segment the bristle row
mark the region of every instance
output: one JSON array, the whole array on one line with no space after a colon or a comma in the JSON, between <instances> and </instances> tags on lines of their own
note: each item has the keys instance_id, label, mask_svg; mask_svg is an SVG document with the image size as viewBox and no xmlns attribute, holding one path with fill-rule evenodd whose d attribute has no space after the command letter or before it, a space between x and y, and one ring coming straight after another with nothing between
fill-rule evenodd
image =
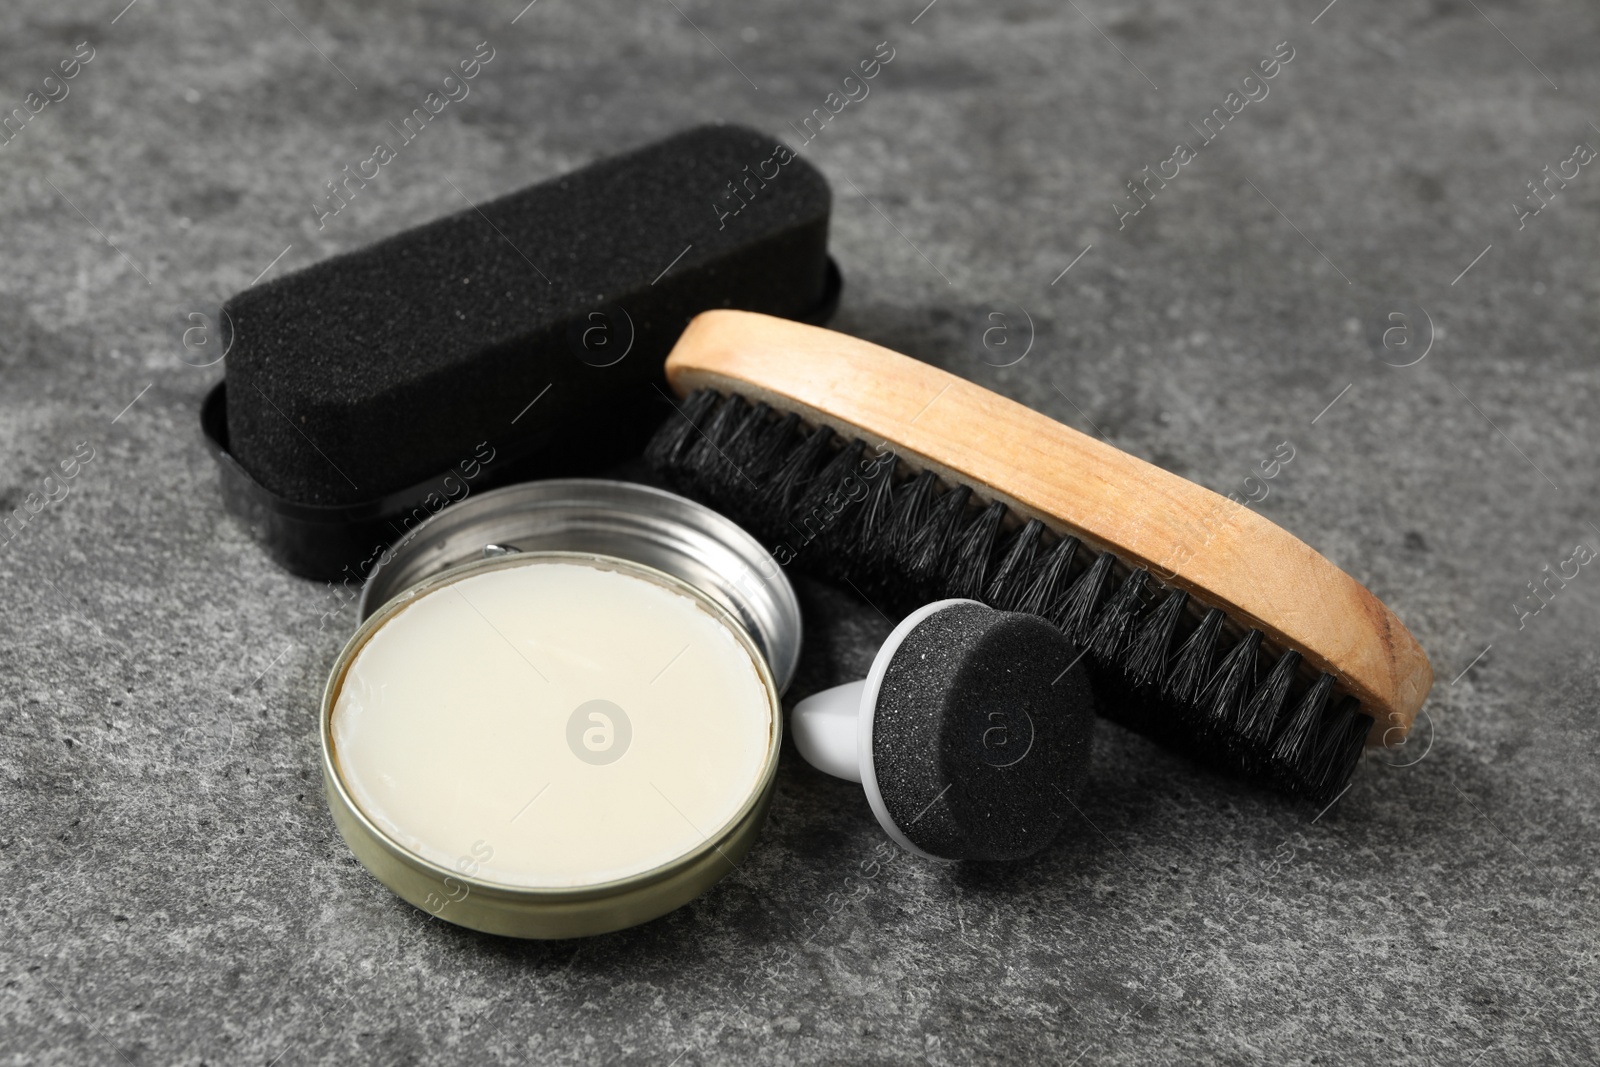
<instances>
[{"instance_id":1,"label":"bristle row","mask_svg":"<svg viewBox=\"0 0 1600 1067\"><path fill-rule=\"evenodd\" d=\"M1038 520L1010 524L1004 504L975 502L968 487L945 488L930 471L898 473L895 454L737 397L701 389L689 397L653 440L646 458L676 489L730 514L771 546L779 561L848 583L884 611L903 612L933 600L960 596L1044 616L1087 652L1103 715L1200 759L1322 803L1337 794L1354 770L1371 720L1351 697L1332 702L1333 678L1323 673L1308 685L1300 680L1301 656L1292 649L1267 662L1261 630L1229 631L1223 611L1198 608L1186 593L1165 586L1145 569L1127 567L1109 553L1094 554L1072 537L1055 537Z\"/></svg>"}]
</instances>

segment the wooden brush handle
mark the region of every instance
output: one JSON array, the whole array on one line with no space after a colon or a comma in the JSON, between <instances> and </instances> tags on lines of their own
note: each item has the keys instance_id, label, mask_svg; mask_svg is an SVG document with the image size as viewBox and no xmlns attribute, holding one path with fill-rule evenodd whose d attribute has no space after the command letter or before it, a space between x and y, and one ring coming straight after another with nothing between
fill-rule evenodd
<instances>
[{"instance_id":1,"label":"wooden brush handle","mask_svg":"<svg viewBox=\"0 0 1600 1067\"><path fill-rule=\"evenodd\" d=\"M1108 551L1263 633L1268 643L1300 651L1308 668L1328 673L1375 718L1368 745L1395 745L1403 739L1432 684L1432 669L1423 649L1393 613L1363 586L1298 539L1248 508L938 368L842 333L754 313L720 310L694 318L666 360L667 378L681 397L703 387L761 402L872 445L886 444L901 458L954 484L966 485L985 501L999 500L1024 518L1037 518L1058 534L1070 533L1095 550Z\"/></svg>"}]
</instances>

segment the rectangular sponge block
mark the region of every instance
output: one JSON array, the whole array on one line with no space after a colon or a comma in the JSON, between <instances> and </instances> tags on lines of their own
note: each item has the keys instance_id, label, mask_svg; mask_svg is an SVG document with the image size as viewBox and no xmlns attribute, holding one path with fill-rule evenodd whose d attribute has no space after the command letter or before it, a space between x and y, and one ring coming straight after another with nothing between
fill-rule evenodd
<instances>
[{"instance_id":1,"label":"rectangular sponge block","mask_svg":"<svg viewBox=\"0 0 1600 1067\"><path fill-rule=\"evenodd\" d=\"M506 453L595 449L613 452L618 439L642 438L639 398L662 380L662 360L691 316L705 309L731 307L797 318L813 317L834 283L825 250L831 195L822 174L771 137L732 125L703 126L432 222L244 291L225 303L224 319L231 331L225 386L226 432L233 459L265 490L297 505L355 505L400 493L471 458L482 441Z\"/></svg>"}]
</instances>

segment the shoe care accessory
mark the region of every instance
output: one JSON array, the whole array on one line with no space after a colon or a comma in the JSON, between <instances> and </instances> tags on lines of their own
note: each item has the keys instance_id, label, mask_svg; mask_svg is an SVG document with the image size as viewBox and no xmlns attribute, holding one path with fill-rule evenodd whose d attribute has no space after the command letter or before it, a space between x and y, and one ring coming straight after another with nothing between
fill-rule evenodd
<instances>
[{"instance_id":1,"label":"shoe care accessory","mask_svg":"<svg viewBox=\"0 0 1600 1067\"><path fill-rule=\"evenodd\" d=\"M1052 841L1075 806L1087 775L1094 715L1090 685L1078 651L1060 631L1037 616L996 610L974 600L950 599L926 605L907 616L882 644L866 679L819 692L796 704L789 730L801 755L818 770L862 784L872 810L886 833L906 850L925 858L947 860L1015 860L1034 854Z\"/></svg>"},{"instance_id":2,"label":"shoe care accessory","mask_svg":"<svg viewBox=\"0 0 1600 1067\"><path fill-rule=\"evenodd\" d=\"M703 126L423 225L246 290L228 300L221 313L227 372L202 405L202 428L220 468L224 503L247 522L275 560L297 575L327 579L365 579L365 563L431 514L483 488L538 477L595 472L638 451L663 413L661 360L696 312L729 306L824 322L837 302L841 282L826 247L831 194L822 174L771 137L738 126Z\"/></svg>"},{"instance_id":3,"label":"shoe care accessory","mask_svg":"<svg viewBox=\"0 0 1600 1067\"><path fill-rule=\"evenodd\" d=\"M650 444L650 462L681 491L725 512L774 547L775 558L850 581L883 610L904 610L937 598L960 597L1043 616L1086 651L1101 714L1180 751L1296 795L1326 802L1345 785L1365 745L1399 744L1433 682L1428 657L1393 613L1354 579L1278 526L1240 505L937 368L844 334L754 314L717 310L696 317L667 358L667 377L683 404Z\"/></svg>"},{"instance_id":4,"label":"shoe care accessory","mask_svg":"<svg viewBox=\"0 0 1600 1067\"><path fill-rule=\"evenodd\" d=\"M323 696L321 720L325 790L336 825L353 852L380 881L408 902L456 924L507 936L551 938L598 934L647 921L689 901L729 872L754 842L771 800L782 733L780 694L799 652L799 614L793 591L775 561L747 534L717 514L671 494L627 483L576 480L517 485L477 496L425 523L379 567L363 607L370 613L338 657Z\"/></svg>"}]
</instances>

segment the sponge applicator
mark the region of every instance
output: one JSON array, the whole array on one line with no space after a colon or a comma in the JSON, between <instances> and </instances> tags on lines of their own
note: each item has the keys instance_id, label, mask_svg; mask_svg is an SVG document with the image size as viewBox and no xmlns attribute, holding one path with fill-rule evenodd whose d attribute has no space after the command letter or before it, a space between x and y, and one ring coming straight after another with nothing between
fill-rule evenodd
<instances>
[{"instance_id":1,"label":"sponge applicator","mask_svg":"<svg viewBox=\"0 0 1600 1067\"><path fill-rule=\"evenodd\" d=\"M822 771L860 783L884 832L913 854L944 860L1013 860L1038 852L1057 835L1086 778L1094 714L1090 685L1076 648L1059 630L1031 614L998 611L973 600L953 599L929 604L903 619L879 650L868 678L813 695L795 706L789 727L803 758Z\"/></svg>"},{"instance_id":2,"label":"sponge applicator","mask_svg":"<svg viewBox=\"0 0 1600 1067\"><path fill-rule=\"evenodd\" d=\"M325 577L395 533L384 525L428 497L453 498L461 462L495 458L474 488L519 478L589 472L596 460L636 453L666 406L658 392L664 356L690 318L702 310L732 307L819 322L837 300L838 278L825 253L831 194L820 172L769 136L735 126L703 126L435 221L240 293L224 305L224 322L231 330L225 383L208 402L202 421L224 466L224 490L231 506L251 519L282 563L299 573Z\"/></svg>"}]
</instances>

